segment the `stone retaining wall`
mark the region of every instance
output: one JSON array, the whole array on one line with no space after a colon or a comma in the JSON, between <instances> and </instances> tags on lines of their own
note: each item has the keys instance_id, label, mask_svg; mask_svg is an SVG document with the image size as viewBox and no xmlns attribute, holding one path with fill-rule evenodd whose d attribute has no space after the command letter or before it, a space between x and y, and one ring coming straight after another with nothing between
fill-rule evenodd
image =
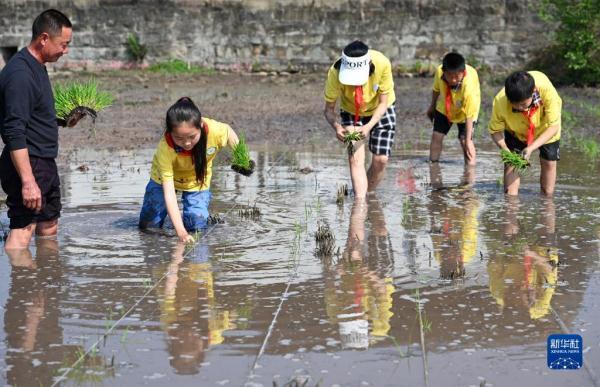
<instances>
[{"instance_id":1,"label":"stone retaining wall","mask_svg":"<svg viewBox=\"0 0 600 387\"><path fill-rule=\"evenodd\" d=\"M533 49L545 43L547 28L536 14L534 0L469 0L465 1L411 0L380 1L362 0L345 1L341 0L279 0L273 1L251 0L222 0L204 1L182 0L101 0L49 1L3 0L0 9L0 45L4 57L28 43L33 18L50 5L68 14L76 27L71 52L59 62L59 66L120 67L129 63L125 41L130 32L136 33L148 48L147 64L176 57L201 66L246 70L269 69L279 70L324 67L336 58L344 45L357 38L383 52L396 64L411 66L417 63L439 62L441 55L450 50L456 50L494 67L506 68L524 64Z\"/></svg>"}]
</instances>

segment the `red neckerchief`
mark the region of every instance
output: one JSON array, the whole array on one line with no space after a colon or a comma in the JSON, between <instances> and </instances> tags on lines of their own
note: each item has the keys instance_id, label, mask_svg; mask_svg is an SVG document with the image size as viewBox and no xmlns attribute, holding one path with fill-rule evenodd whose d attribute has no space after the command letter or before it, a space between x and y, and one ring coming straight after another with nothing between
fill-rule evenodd
<instances>
[{"instance_id":1,"label":"red neckerchief","mask_svg":"<svg viewBox=\"0 0 600 387\"><path fill-rule=\"evenodd\" d=\"M466 70L464 70L463 73L463 78L457 85L453 87L449 85L449 84L443 76L442 75L442 80L445 82L446 86L445 102L446 116L449 123L451 123L452 113L451 114L452 101L452 97L451 90L454 88L458 89L461 85L465 78L467 74Z\"/></svg>"},{"instance_id":2,"label":"red neckerchief","mask_svg":"<svg viewBox=\"0 0 600 387\"><path fill-rule=\"evenodd\" d=\"M538 109L540 105L538 105L531 108L527 111L521 112L524 114L528 121L527 142L528 147L533 141L535 137L535 126L532 120L532 117Z\"/></svg>"},{"instance_id":3,"label":"red neckerchief","mask_svg":"<svg viewBox=\"0 0 600 387\"><path fill-rule=\"evenodd\" d=\"M355 108L354 121L354 125L356 125L359 121L360 116L359 113L361 109L364 104L363 91L362 86L355 86L354 102Z\"/></svg>"},{"instance_id":4,"label":"red neckerchief","mask_svg":"<svg viewBox=\"0 0 600 387\"><path fill-rule=\"evenodd\" d=\"M164 136L168 146L175 150L175 151L178 155L187 156L192 156L192 150L186 150L183 148L175 144L175 143L170 132L165 132ZM208 133L208 127L203 120L202 125L202 134L200 135L207 135Z\"/></svg>"},{"instance_id":5,"label":"red neckerchief","mask_svg":"<svg viewBox=\"0 0 600 387\"><path fill-rule=\"evenodd\" d=\"M444 221L443 227L443 231L446 238L449 238L450 234L450 226L451 226L449 218Z\"/></svg>"},{"instance_id":6,"label":"red neckerchief","mask_svg":"<svg viewBox=\"0 0 600 387\"><path fill-rule=\"evenodd\" d=\"M535 126L532 120L533 116L542 104L541 98L537 104L534 96L534 102L533 100L534 105L527 110L522 112L522 113L526 118L528 122L527 141L528 146L534 141L535 135Z\"/></svg>"}]
</instances>

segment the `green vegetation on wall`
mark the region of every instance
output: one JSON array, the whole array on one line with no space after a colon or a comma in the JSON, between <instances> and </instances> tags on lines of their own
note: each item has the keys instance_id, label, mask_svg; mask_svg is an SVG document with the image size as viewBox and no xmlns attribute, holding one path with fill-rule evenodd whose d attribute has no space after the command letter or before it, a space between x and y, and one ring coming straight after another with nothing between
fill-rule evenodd
<instances>
[{"instance_id":1,"label":"green vegetation on wall","mask_svg":"<svg viewBox=\"0 0 600 387\"><path fill-rule=\"evenodd\" d=\"M550 25L557 25L554 35L554 43L547 47L538 54L531 64L547 73L555 82L582 85L588 84L593 85L600 84L600 0L540 0L540 6L539 15Z\"/></svg>"}]
</instances>

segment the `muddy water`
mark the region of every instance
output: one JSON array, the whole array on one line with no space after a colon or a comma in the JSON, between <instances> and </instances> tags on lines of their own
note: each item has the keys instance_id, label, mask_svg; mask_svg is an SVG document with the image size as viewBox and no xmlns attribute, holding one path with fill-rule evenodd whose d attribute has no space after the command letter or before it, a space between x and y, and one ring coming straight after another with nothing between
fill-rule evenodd
<instances>
[{"instance_id":1,"label":"muddy water","mask_svg":"<svg viewBox=\"0 0 600 387\"><path fill-rule=\"evenodd\" d=\"M138 232L136 222L152 151L126 152L79 151L73 154L62 172L64 211L58 241L41 240L31 244L31 253L0 257L0 302L1 308L0 376L7 385L178 385L281 386L285 385L328 386L436 386L501 385L594 386L600 363L600 256L600 177L567 153L561 162L559 184L554 201L539 198L536 167L525 180L519 200L505 200L498 183L500 166L495 153L481 153L477 169L464 171L458 154L446 153L444 162L431 168L421 153L396 152L380 190L365 203L353 203L348 196L341 205L335 204L338 185L350 184L342 148L337 156L264 150L254 154L258 172L248 179L220 165L214 174L212 211L225 220L207 231L193 250L177 244L169 231L152 234ZM546 364L546 340L549 334L564 332L583 335L584 361L589 367L574 371L551 371ZM327 222L335 236L334 254L317 258L314 234L319 222ZM255 204L261 211L260 219L242 218L239 212Z\"/></svg>"}]
</instances>

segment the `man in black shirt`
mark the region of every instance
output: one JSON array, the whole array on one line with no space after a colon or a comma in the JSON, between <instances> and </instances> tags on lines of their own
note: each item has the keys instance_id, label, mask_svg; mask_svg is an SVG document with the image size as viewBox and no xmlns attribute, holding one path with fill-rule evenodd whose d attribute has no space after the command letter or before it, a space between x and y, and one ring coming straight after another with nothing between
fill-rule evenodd
<instances>
[{"instance_id":1,"label":"man in black shirt","mask_svg":"<svg viewBox=\"0 0 600 387\"><path fill-rule=\"evenodd\" d=\"M58 130L52 90L45 63L55 62L63 55L67 53L72 34L72 25L68 18L59 11L50 9L43 12L35 19L32 28L32 39L29 45L13 56L0 74L0 134L5 145L0 158L0 182L7 195L8 216L10 220L10 231L4 246L6 250L27 248L34 232L39 236L55 236L57 232L61 207L60 196L60 184L55 161L58 151Z\"/></svg>"}]
</instances>

